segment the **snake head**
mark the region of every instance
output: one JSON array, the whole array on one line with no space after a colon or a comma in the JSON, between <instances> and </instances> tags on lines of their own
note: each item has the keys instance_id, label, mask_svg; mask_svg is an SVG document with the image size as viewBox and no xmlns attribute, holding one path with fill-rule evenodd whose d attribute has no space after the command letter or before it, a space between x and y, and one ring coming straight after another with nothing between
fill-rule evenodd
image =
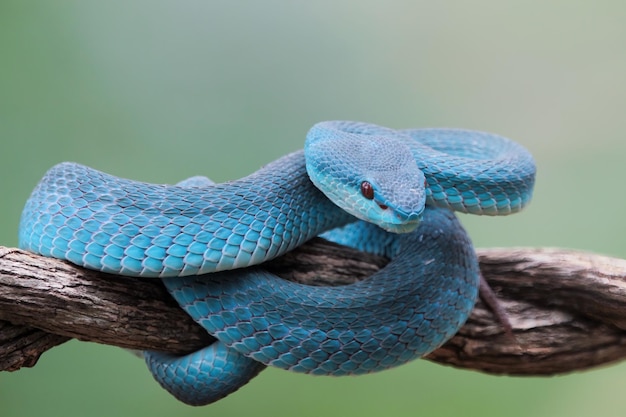
<instances>
[{"instance_id":1,"label":"snake head","mask_svg":"<svg viewBox=\"0 0 626 417\"><path fill-rule=\"evenodd\" d=\"M313 183L332 201L344 210L358 218L373 223L390 232L401 233L409 232L415 229L419 223L425 206L426 196L424 175L417 165L410 149L404 142L407 138L399 132L374 125L348 122L324 122L314 126L308 133L305 145L305 155L307 171Z\"/></svg>"}]
</instances>

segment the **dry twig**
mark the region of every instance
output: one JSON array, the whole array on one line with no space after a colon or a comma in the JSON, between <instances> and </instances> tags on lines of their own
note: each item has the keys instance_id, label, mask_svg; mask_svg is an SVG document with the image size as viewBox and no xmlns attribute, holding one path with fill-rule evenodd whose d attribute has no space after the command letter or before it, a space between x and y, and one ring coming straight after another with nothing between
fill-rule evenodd
<instances>
[{"instance_id":1,"label":"dry twig","mask_svg":"<svg viewBox=\"0 0 626 417\"><path fill-rule=\"evenodd\" d=\"M512 325L514 338L509 337L480 301L467 323L454 338L426 358L445 364L499 374L548 375L579 370L618 360L626 356L626 261L583 252L554 249L484 249L478 251L483 274L496 293ZM71 338L137 349L152 349L179 353L193 350L211 342L212 338L182 312L166 293L159 280L129 279L86 270L62 261L42 257L11 248L0 247L0 321L0 366L0 370L15 370L25 366L33 366L44 351ZM341 285L365 277L385 264L385 260L317 239L272 262L268 267L286 278L305 283L320 285Z\"/></svg>"}]
</instances>

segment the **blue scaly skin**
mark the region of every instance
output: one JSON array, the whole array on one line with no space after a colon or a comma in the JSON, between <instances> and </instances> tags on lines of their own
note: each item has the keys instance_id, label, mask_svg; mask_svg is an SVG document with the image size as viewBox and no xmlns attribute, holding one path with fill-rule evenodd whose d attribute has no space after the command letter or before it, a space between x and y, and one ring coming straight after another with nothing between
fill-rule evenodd
<instances>
[{"instance_id":1,"label":"blue scaly skin","mask_svg":"<svg viewBox=\"0 0 626 417\"><path fill-rule=\"evenodd\" d=\"M520 211L530 199L536 171L532 157L520 145L495 135L465 130L429 129L399 131L358 122L322 122L310 129L304 150L282 157L243 179L215 185L196 179L176 186L148 184L114 177L77 164L65 163L52 167L33 192L23 212L19 232L20 247L45 255L65 259L84 267L127 276L161 277L171 294L192 317L219 340L211 346L182 358L148 351L145 358L156 379L180 400L193 405L207 404L233 392L267 365L318 375L360 374L390 368L427 354L452 337L467 318L477 297L479 272L471 242L450 209L477 214L499 215ZM330 288L305 286L280 279L257 267L239 270L276 257L330 229L326 235L336 241L390 257L390 264L371 277L354 285Z\"/></svg>"}]
</instances>

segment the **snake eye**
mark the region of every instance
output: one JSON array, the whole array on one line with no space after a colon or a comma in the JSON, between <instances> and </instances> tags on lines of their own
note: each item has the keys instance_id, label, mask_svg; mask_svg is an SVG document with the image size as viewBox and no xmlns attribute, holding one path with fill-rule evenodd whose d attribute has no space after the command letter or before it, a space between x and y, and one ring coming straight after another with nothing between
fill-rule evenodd
<instances>
[{"instance_id":1,"label":"snake eye","mask_svg":"<svg viewBox=\"0 0 626 417\"><path fill-rule=\"evenodd\" d=\"M361 194L367 199L372 200L374 197L374 190L372 184L367 181L363 181L360 186Z\"/></svg>"}]
</instances>

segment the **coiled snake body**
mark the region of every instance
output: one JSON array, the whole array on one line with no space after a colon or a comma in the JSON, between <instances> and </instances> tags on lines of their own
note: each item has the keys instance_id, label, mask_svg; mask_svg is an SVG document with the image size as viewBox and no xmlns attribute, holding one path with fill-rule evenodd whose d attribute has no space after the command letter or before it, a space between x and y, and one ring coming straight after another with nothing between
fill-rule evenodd
<instances>
[{"instance_id":1,"label":"coiled snake body","mask_svg":"<svg viewBox=\"0 0 626 417\"><path fill-rule=\"evenodd\" d=\"M219 341L201 351L180 357L150 351L144 356L157 381L182 401L196 405L210 403L234 391L268 365L317 375L340 375L365 373L393 367L429 353L454 335L467 318L477 298L479 270L471 242L451 210L490 215L509 214L522 209L530 199L536 169L531 155L516 143L495 135L465 130L429 129L399 131L357 122L320 122L309 131L304 149L274 161L246 178L217 185L206 179L192 178L175 186L149 184L118 178L71 162L54 166L35 188L23 211L19 232L20 247L45 255L65 259L84 267L127 276L160 277L178 303ZM313 287L286 281L254 266L287 252L311 238L332 229L325 236L340 243L388 256L391 260L385 268L360 283L337 287Z\"/></svg>"}]
</instances>

